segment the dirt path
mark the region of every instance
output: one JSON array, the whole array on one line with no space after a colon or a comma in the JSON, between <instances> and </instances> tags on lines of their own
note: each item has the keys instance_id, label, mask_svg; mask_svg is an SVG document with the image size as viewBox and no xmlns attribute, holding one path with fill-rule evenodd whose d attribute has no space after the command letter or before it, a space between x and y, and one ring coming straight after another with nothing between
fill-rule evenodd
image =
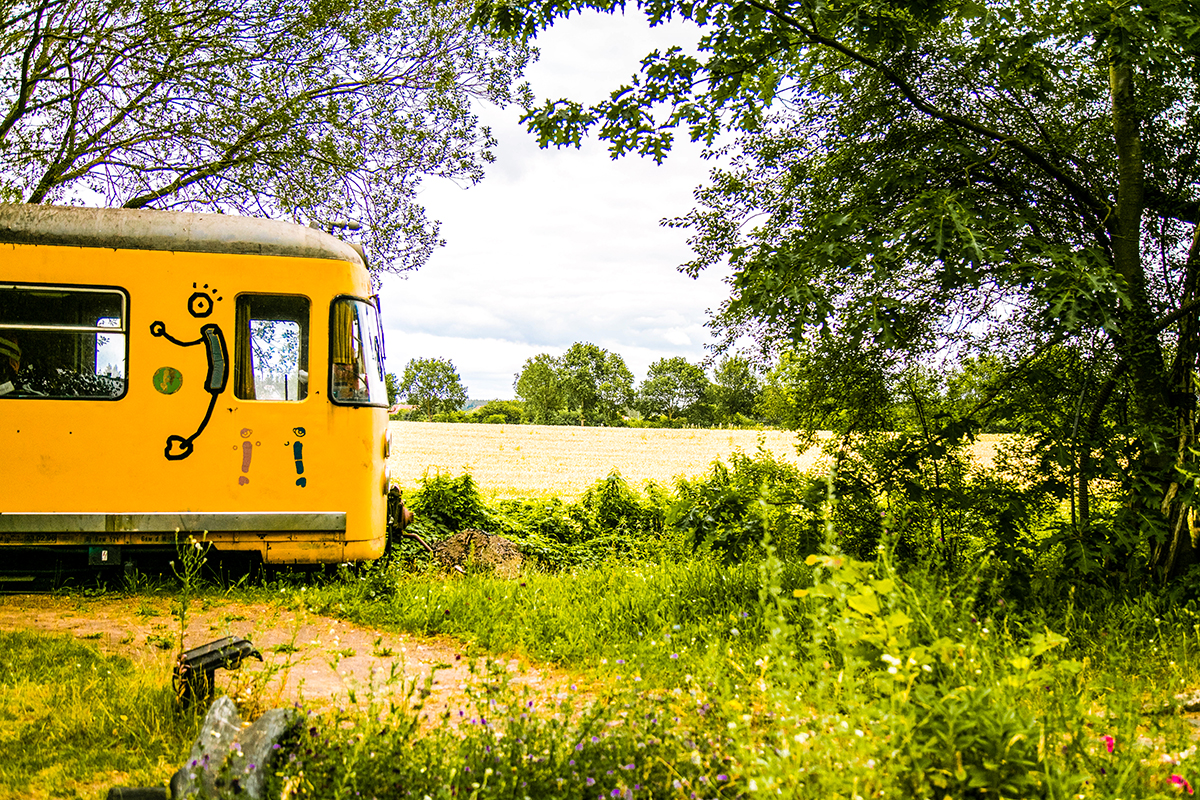
<instances>
[{"instance_id":1,"label":"dirt path","mask_svg":"<svg viewBox=\"0 0 1200 800\"><path fill-rule=\"evenodd\" d=\"M463 643L449 637L428 638L384 632L282 605L205 599L194 602L189 611L185 646L191 648L230 635L248 638L263 654L265 663L250 659L237 671L217 670L216 685L234 697L244 710L255 711L301 703L315 711L345 704L351 691L363 698L370 690L379 695L401 692L414 681L422 688L431 670L437 668L430 694L425 700L423 716L433 721L449 710L452 720L470 712L466 696L467 687L481 682L478 674L472 674ZM158 670L170 676L178 650L179 622L171 613L170 599L151 597L116 598L59 597L43 595L0 596L0 630L34 630L69 634L92 643L104 652L125 655L141 668ZM527 685L537 694L549 698L560 694L569 683L566 673L509 658L500 660L516 686Z\"/></svg>"}]
</instances>

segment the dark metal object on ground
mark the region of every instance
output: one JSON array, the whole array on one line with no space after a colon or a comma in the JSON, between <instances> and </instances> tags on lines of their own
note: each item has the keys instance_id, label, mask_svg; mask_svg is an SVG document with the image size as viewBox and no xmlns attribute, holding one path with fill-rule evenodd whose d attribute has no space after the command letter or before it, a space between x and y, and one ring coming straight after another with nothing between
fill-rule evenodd
<instances>
[{"instance_id":1,"label":"dark metal object on ground","mask_svg":"<svg viewBox=\"0 0 1200 800\"><path fill-rule=\"evenodd\" d=\"M217 668L238 669L245 658L253 656L262 662L263 657L248 640L234 637L226 637L181 653L178 659L174 674L174 685L179 703L185 706L196 700L203 700L210 696L214 687L214 673Z\"/></svg>"},{"instance_id":2,"label":"dark metal object on ground","mask_svg":"<svg viewBox=\"0 0 1200 800\"><path fill-rule=\"evenodd\" d=\"M107 793L106 800L172 800L168 787L112 787Z\"/></svg>"},{"instance_id":3,"label":"dark metal object on ground","mask_svg":"<svg viewBox=\"0 0 1200 800\"><path fill-rule=\"evenodd\" d=\"M401 490L398 486L393 485L389 490L387 497L387 507L389 542L389 547L393 537L400 536L416 540L430 555L435 555L433 548L418 534L406 530L408 526L414 519L413 513L403 505Z\"/></svg>"}]
</instances>

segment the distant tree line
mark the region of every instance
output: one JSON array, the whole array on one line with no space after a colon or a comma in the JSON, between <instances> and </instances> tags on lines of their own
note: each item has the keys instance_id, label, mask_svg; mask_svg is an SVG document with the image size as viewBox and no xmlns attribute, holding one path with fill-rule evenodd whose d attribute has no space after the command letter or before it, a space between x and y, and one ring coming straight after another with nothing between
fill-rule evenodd
<instances>
[{"instance_id":1,"label":"distant tree line","mask_svg":"<svg viewBox=\"0 0 1200 800\"><path fill-rule=\"evenodd\" d=\"M636 383L622 356L591 343L574 343L561 357L543 353L529 358L514 378L515 400L490 400L468 409L468 393L450 359L418 357L409 361L402 376L388 375L389 402L410 406L398 412L413 420L515 424L667 427L756 426L763 425L805 431L827 430L842 433L878 431L918 431L942 419L966 413L984 398L984 387L1003 366L997 358L974 358L941 370L929 367L899 371L865 353L855 358L848 357L846 344L826 341L823 347L786 348L770 364L741 353L725 354L709 366L677 357L662 358L651 364L643 381ZM992 432L1018 432L1028 427L1020 405L996 410L983 429Z\"/></svg>"}]
</instances>

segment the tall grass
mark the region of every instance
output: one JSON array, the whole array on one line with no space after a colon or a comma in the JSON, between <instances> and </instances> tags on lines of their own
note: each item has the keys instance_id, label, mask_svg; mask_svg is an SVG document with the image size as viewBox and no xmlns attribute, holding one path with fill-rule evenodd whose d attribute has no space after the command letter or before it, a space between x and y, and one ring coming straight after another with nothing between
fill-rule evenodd
<instances>
[{"instance_id":1,"label":"tall grass","mask_svg":"<svg viewBox=\"0 0 1200 800\"><path fill-rule=\"evenodd\" d=\"M93 647L68 636L0 631L0 798L98 796L114 785L140 786L165 785L195 736L200 721L194 712L177 712L169 676L138 671L128 659L102 654Z\"/></svg>"},{"instance_id":2,"label":"tall grass","mask_svg":"<svg viewBox=\"0 0 1200 800\"><path fill-rule=\"evenodd\" d=\"M1194 730L1173 700L1175 693L1200 686L1195 651L1200 630L1191 607L1169 609L1149 598L1014 609L989 591L986 565L952 575L922 567L897 572L886 547L870 562L831 551L810 557L802 569L769 556L758 564L725 566L711 561L635 567L617 565L571 574L529 576L522 585L478 575L458 580L399 580L391 593L368 588L376 579L360 576L304 593L309 602L379 626L460 635L487 650L515 650L554 660L589 674L590 702L572 693L559 706L509 689L498 675L456 727L382 740L364 730L403 730L412 710L372 708L354 718L313 724L281 777L297 796L366 796L399 788L429 797L732 797L761 792L824 797L1168 797L1193 786ZM358 776L339 790L334 776ZM296 782L302 772L312 791Z\"/></svg>"}]
</instances>

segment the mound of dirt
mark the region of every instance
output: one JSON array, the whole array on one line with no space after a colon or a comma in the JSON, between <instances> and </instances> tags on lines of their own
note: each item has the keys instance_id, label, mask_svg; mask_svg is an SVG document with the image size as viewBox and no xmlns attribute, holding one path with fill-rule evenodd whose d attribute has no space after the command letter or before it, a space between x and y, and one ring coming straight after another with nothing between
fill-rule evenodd
<instances>
[{"instance_id":1,"label":"mound of dirt","mask_svg":"<svg viewBox=\"0 0 1200 800\"><path fill-rule=\"evenodd\" d=\"M500 536L475 529L468 529L454 534L433 546L434 555L443 566L451 569L456 568L481 567L504 579L518 578L525 558L515 543Z\"/></svg>"}]
</instances>

